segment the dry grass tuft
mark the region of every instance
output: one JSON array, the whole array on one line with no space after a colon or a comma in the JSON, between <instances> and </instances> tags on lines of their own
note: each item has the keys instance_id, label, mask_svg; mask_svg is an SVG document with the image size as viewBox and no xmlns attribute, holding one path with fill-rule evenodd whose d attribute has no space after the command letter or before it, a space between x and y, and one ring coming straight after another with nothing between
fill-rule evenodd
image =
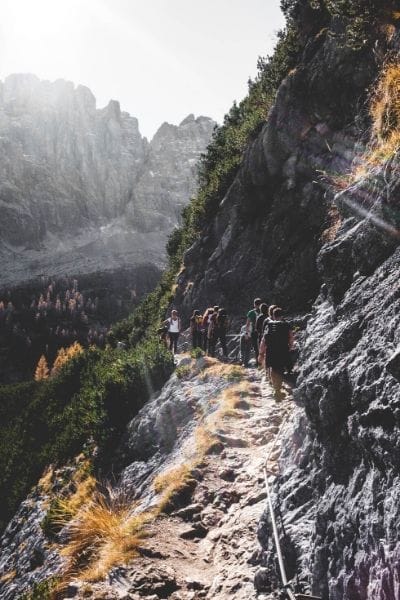
<instances>
[{"instance_id":1,"label":"dry grass tuft","mask_svg":"<svg viewBox=\"0 0 400 600\"><path fill-rule=\"evenodd\" d=\"M211 376L218 378L224 378L233 381L241 379L245 376L245 370L241 366L222 363L216 359L207 358L208 365L207 373Z\"/></svg>"},{"instance_id":2,"label":"dry grass tuft","mask_svg":"<svg viewBox=\"0 0 400 600\"><path fill-rule=\"evenodd\" d=\"M209 428L204 425L201 425L196 428L194 435L196 457L198 462L201 462L206 454L208 454L211 449L215 444L218 441L215 435Z\"/></svg>"},{"instance_id":3,"label":"dry grass tuft","mask_svg":"<svg viewBox=\"0 0 400 600\"><path fill-rule=\"evenodd\" d=\"M43 474L38 483L38 486L41 492L46 494L50 492L53 484L54 472L54 466L50 466L45 469L45 470Z\"/></svg>"},{"instance_id":4,"label":"dry grass tuft","mask_svg":"<svg viewBox=\"0 0 400 600\"><path fill-rule=\"evenodd\" d=\"M372 128L373 140L370 146L365 152L361 159L360 164L355 168L352 180L356 181L361 178L366 176L370 170L390 160L400 149L400 63L396 62L390 62L386 66L377 85L375 93L372 99L370 111L373 124Z\"/></svg>"},{"instance_id":5,"label":"dry grass tuft","mask_svg":"<svg viewBox=\"0 0 400 600\"><path fill-rule=\"evenodd\" d=\"M68 523L78 512L83 505L90 502L97 486L97 481L93 476L89 475L88 476L75 482L75 490L73 494L66 498L59 498L56 504L53 508L53 515L52 517L53 523L62 527Z\"/></svg>"},{"instance_id":6,"label":"dry grass tuft","mask_svg":"<svg viewBox=\"0 0 400 600\"><path fill-rule=\"evenodd\" d=\"M373 132L379 142L385 142L389 140L394 132L399 132L400 128L400 63L394 62L387 65L378 83L377 89L371 105L371 114L373 121Z\"/></svg>"},{"instance_id":7,"label":"dry grass tuft","mask_svg":"<svg viewBox=\"0 0 400 600\"><path fill-rule=\"evenodd\" d=\"M156 493L161 495L157 508L157 513L164 512L173 499L189 482L191 478L191 471L194 467L193 463L183 463L160 474L155 477L153 484Z\"/></svg>"},{"instance_id":8,"label":"dry grass tuft","mask_svg":"<svg viewBox=\"0 0 400 600\"><path fill-rule=\"evenodd\" d=\"M104 492L96 492L91 501L83 506L68 527L68 541L60 553L68 560L67 576L76 575L80 580L96 581L104 577L113 566L126 564L138 554L137 550L146 534L146 525L153 517L152 513L133 514L134 506L126 495L108 489Z\"/></svg>"}]
</instances>

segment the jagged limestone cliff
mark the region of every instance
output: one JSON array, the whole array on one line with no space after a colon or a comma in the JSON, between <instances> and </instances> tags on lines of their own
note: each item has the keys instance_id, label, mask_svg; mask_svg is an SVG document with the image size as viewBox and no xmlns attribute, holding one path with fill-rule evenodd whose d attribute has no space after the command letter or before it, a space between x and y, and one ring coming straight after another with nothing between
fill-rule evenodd
<instances>
[{"instance_id":1,"label":"jagged limestone cliff","mask_svg":"<svg viewBox=\"0 0 400 600\"><path fill-rule=\"evenodd\" d=\"M137 119L120 110L119 102L113 100L103 109L96 109L95 97L88 88L60 80L54 82L42 81L32 75L11 75L0 85L0 203L2 216L0 223L0 252L3 265L1 283L7 284L25 280L43 272L56 275L86 273L150 262L158 266L165 264L165 245L168 234L178 223L181 209L188 202L196 187L196 162L209 142L214 125L211 119L191 115L178 126L163 124L150 143L140 135Z\"/></svg>"}]
</instances>

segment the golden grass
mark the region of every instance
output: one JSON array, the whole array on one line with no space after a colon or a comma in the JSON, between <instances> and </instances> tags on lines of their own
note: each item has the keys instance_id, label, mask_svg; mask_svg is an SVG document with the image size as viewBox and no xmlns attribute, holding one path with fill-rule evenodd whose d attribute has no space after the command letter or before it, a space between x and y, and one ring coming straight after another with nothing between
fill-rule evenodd
<instances>
[{"instance_id":1,"label":"golden grass","mask_svg":"<svg viewBox=\"0 0 400 600\"><path fill-rule=\"evenodd\" d=\"M45 470L43 474L38 483L39 490L43 493L49 493L51 490L53 482L54 474L54 466L50 466L45 469Z\"/></svg>"},{"instance_id":2,"label":"golden grass","mask_svg":"<svg viewBox=\"0 0 400 600\"><path fill-rule=\"evenodd\" d=\"M159 502L158 501L156 512L159 513L163 512L170 503L174 496L181 490L182 490L191 478L191 471L194 467L194 463L183 463L164 472L156 476L153 482L153 486L156 493L161 495Z\"/></svg>"},{"instance_id":3,"label":"golden grass","mask_svg":"<svg viewBox=\"0 0 400 600\"><path fill-rule=\"evenodd\" d=\"M69 522L78 512L82 506L90 501L97 486L97 481L93 476L89 475L85 478L75 483L76 487L74 493L70 496L66 498L62 498L58 499L56 507L52 510L54 514L53 518L53 522L61 526L62 526Z\"/></svg>"},{"instance_id":4,"label":"golden grass","mask_svg":"<svg viewBox=\"0 0 400 600\"><path fill-rule=\"evenodd\" d=\"M216 359L213 359L207 356L207 374L214 377L224 378L230 380L237 380L243 378L245 375L245 370L241 366L222 363Z\"/></svg>"},{"instance_id":5,"label":"golden grass","mask_svg":"<svg viewBox=\"0 0 400 600\"><path fill-rule=\"evenodd\" d=\"M205 456L217 441L215 434L205 425L201 425L196 428L194 435L195 449L197 464L201 462Z\"/></svg>"},{"instance_id":6,"label":"golden grass","mask_svg":"<svg viewBox=\"0 0 400 600\"><path fill-rule=\"evenodd\" d=\"M370 112L372 120L372 132L373 138L372 142L361 158L360 164L355 168L352 174L352 180L356 181L366 176L371 169L375 168L391 159L400 149L400 62L389 62L384 69L377 84L376 89L371 101Z\"/></svg>"},{"instance_id":7,"label":"golden grass","mask_svg":"<svg viewBox=\"0 0 400 600\"><path fill-rule=\"evenodd\" d=\"M210 402L218 404L216 410L207 416L208 411L202 408L198 409L197 422L193 435L193 442L183 462L159 474L154 478L153 487L158 496L154 509L141 513L137 513L138 507L122 494L115 494L110 488L99 492L97 482L89 472L85 460L79 467L74 477L75 490L68 498L60 500L60 519L65 518L67 541L61 552L68 564L57 593L64 590L67 581L74 577L84 581L93 582L102 579L113 566L126 564L138 554L138 550L148 533L148 526L158 518L173 501L174 497L187 486L190 492L190 485L193 481L192 470L202 462L208 451L218 440L214 432L218 421L226 416L239 416L246 397L252 396L252 385L247 379L239 380L244 374L244 370L230 365L222 364L213 359L207 359L210 375L229 379L232 383L216 398L210 398ZM44 478L45 483L50 477L50 473L45 473Z\"/></svg>"},{"instance_id":8,"label":"golden grass","mask_svg":"<svg viewBox=\"0 0 400 600\"><path fill-rule=\"evenodd\" d=\"M68 543L62 548L61 553L67 560L68 566L66 576L76 575L80 580L97 581L105 576L108 571L115 565L125 565L138 554L137 550L146 536L146 524L153 519L153 515L149 513L133 514L134 506L124 494L115 495L110 489L105 492L96 492L91 501L81 508L75 518L68 526Z\"/></svg>"}]
</instances>

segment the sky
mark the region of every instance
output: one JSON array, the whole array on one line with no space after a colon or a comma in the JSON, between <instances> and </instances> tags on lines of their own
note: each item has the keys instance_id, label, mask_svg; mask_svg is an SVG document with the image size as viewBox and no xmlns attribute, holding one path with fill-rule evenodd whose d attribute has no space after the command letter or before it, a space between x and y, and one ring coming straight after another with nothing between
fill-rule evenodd
<instances>
[{"instance_id":1,"label":"sky","mask_svg":"<svg viewBox=\"0 0 400 600\"><path fill-rule=\"evenodd\" d=\"M277 0L0 0L0 80L12 73L33 73L42 79L55 80L60 78L88 86L96 97L98 107L104 107L110 99L118 100L123 110L138 118L140 131L150 139L164 120L178 125L189 113L209 116L220 123L234 100L240 101L246 94L248 78L256 76L258 55L265 56L273 50L277 31L285 25Z\"/></svg>"}]
</instances>

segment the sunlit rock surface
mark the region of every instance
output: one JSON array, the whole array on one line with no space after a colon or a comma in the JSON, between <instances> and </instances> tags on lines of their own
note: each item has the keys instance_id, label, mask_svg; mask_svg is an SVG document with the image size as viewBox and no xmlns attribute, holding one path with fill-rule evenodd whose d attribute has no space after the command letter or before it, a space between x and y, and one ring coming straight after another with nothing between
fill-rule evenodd
<instances>
[{"instance_id":1,"label":"sunlit rock surface","mask_svg":"<svg viewBox=\"0 0 400 600\"><path fill-rule=\"evenodd\" d=\"M159 266L165 263L165 242L169 233L178 222L181 209L188 202L196 187L196 163L209 141L215 122L205 117L194 118L192 114L178 126L163 124L150 143L140 133L137 119L120 110L119 102L112 100L104 109L96 109L95 97L88 88L62 80L53 82L41 81L33 75L10 75L0 86L0 256L2 260L1 283L14 283L41 273L64 274L110 269L149 261Z\"/></svg>"}]
</instances>

